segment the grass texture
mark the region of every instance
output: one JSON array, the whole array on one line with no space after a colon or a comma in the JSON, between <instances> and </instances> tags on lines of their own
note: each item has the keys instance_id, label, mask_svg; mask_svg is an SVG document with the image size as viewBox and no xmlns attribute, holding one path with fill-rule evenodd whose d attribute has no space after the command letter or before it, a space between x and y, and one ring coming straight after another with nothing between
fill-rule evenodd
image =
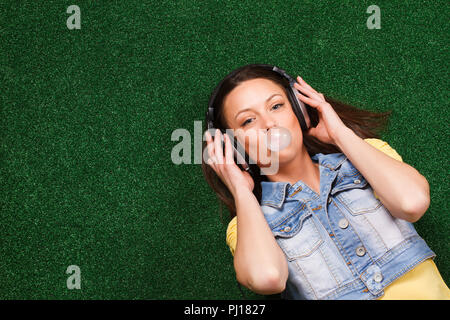
<instances>
[{"instance_id":1,"label":"grass texture","mask_svg":"<svg viewBox=\"0 0 450 320\"><path fill-rule=\"evenodd\" d=\"M199 164L172 164L171 151L178 142L170 141L174 129L184 128L194 135L194 121L203 121L209 95L217 83L231 70L249 63L266 63L278 65L294 76L299 75L320 92L364 109L393 112L388 129L383 137L405 160L428 179L431 191L431 204L427 213L414 226L437 254L436 263L447 284L450 276L449 227L449 108L448 1L377 1L381 14L381 29L368 29L366 22L370 15L366 11L373 1L235 1L188 0L170 1L5 1L0 4L0 260L0 299L242 299L235 280L232 257L225 243L226 218L220 218L218 200L203 178ZM68 290L66 268L75 264L81 269L81 290ZM68 6L77 4L81 11L81 29L69 30L66 25ZM245 298L267 299L248 290L244 289Z\"/></svg>"}]
</instances>

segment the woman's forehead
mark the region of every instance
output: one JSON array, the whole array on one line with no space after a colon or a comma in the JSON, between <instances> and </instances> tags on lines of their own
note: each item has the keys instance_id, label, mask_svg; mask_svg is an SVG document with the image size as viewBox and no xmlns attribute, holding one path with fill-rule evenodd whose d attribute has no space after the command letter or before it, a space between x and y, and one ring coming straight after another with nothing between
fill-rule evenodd
<instances>
[{"instance_id":1,"label":"woman's forehead","mask_svg":"<svg viewBox=\"0 0 450 320\"><path fill-rule=\"evenodd\" d=\"M233 89L226 97L224 101L224 115L229 120L233 120L235 115L243 109L252 108L257 108L266 104L268 98L272 98L276 94L285 97L284 90L277 84L270 80L262 78L257 78L259 79L246 80Z\"/></svg>"}]
</instances>

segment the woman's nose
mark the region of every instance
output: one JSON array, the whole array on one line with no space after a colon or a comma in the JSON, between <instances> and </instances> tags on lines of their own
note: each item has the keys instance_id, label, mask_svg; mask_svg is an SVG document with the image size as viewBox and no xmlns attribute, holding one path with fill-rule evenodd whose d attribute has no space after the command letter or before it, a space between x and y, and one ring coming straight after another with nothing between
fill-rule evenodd
<instances>
[{"instance_id":1,"label":"woman's nose","mask_svg":"<svg viewBox=\"0 0 450 320\"><path fill-rule=\"evenodd\" d=\"M272 128L272 127L276 127L277 125L275 121L275 120L270 117L267 117L265 120L265 126L266 130L268 130Z\"/></svg>"}]
</instances>

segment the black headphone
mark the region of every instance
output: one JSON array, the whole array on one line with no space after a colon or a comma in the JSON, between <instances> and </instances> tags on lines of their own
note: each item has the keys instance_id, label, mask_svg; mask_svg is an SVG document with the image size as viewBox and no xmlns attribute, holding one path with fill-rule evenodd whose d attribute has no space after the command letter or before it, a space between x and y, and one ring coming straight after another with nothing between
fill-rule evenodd
<instances>
[{"instance_id":1,"label":"black headphone","mask_svg":"<svg viewBox=\"0 0 450 320\"><path fill-rule=\"evenodd\" d=\"M251 64L246 66L261 67L274 72L287 80L289 84L287 88L288 98L291 104L293 110L300 124L302 131L307 131L310 127L311 123L307 108L307 107L312 108L297 98L297 93L300 93L294 86L296 80L287 74L284 70L272 65L266 64ZM208 104L208 109L206 113L207 127L208 130L213 136L215 128L214 108L216 97L224 81L236 74L243 67L240 67L229 74L218 84L212 94ZM230 136L230 140L234 143L232 143L235 163L243 170L252 173L249 164L249 157L238 141L233 137L232 132L228 131L226 133ZM223 135L222 136L222 148L224 151L224 146ZM221 133L225 133L225 129L221 129Z\"/></svg>"}]
</instances>

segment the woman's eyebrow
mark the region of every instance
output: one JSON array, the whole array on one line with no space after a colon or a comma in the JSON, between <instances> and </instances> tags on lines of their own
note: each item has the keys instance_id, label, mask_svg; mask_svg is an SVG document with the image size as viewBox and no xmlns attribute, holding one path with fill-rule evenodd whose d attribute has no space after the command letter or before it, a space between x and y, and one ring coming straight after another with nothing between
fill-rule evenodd
<instances>
[{"instance_id":1,"label":"woman's eyebrow","mask_svg":"<svg viewBox=\"0 0 450 320\"><path fill-rule=\"evenodd\" d=\"M243 109L236 113L238 114L235 115L235 120L239 114L246 111L251 110L251 108L246 108L244 109ZM282 96L280 95L282 94L276 93L272 95L266 99L266 103L271 100L274 96L278 95Z\"/></svg>"}]
</instances>

